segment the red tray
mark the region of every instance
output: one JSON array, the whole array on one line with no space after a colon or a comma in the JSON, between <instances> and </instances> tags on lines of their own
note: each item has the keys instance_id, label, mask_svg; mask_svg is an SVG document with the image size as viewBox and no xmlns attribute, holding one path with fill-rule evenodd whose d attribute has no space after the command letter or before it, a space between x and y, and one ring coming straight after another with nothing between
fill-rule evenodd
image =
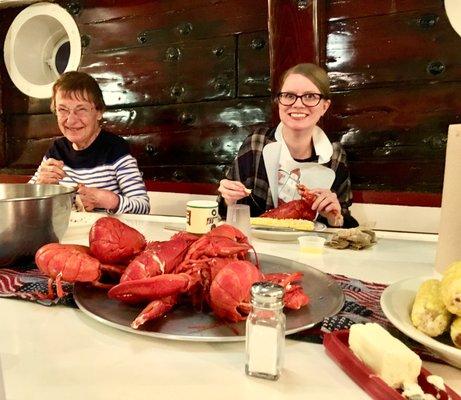
<instances>
[{"instance_id":1,"label":"red tray","mask_svg":"<svg viewBox=\"0 0 461 400\"><path fill-rule=\"evenodd\" d=\"M361 361L356 357L350 349L348 344L349 330L339 330L325 335L323 343L327 354L366 392L375 400L400 400L404 399L400 392L390 387L376 375ZM461 400L461 397L445 384L446 392L439 393L440 397L434 395L434 387L428 383L426 377L432 374L427 370L422 367L420 376L418 378L418 383L425 393L430 393L441 400L448 400L448 394L451 400Z\"/></svg>"}]
</instances>

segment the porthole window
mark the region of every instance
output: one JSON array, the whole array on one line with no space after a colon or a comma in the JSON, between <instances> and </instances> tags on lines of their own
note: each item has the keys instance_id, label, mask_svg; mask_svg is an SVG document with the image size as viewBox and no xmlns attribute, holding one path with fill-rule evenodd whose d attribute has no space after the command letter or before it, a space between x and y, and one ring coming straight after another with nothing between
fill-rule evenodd
<instances>
[{"instance_id":1,"label":"porthole window","mask_svg":"<svg viewBox=\"0 0 461 400\"><path fill-rule=\"evenodd\" d=\"M49 3L37 3L28 7L19 13L9 28L4 45L4 59L10 77L16 87L28 96L40 98L50 98L53 83L63 72L77 69L79 65L81 56L81 46L79 30L72 16L63 8L58 5Z\"/></svg>"},{"instance_id":2,"label":"porthole window","mask_svg":"<svg viewBox=\"0 0 461 400\"><path fill-rule=\"evenodd\" d=\"M69 61L70 53L70 44L69 40L66 39L62 41L62 43L57 45L56 48L56 52L54 58L54 67L58 75L59 74L60 75L65 72L66 69Z\"/></svg>"}]
</instances>

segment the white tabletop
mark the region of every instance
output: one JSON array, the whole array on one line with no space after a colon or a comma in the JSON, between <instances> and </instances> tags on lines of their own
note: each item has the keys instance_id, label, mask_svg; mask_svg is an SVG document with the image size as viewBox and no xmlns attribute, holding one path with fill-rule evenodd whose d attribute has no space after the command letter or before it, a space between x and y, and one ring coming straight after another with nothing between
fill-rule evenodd
<instances>
[{"instance_id":1,"label":"white tabletop","mask_svg":"<svg viewBox=\"0 0 461 400\"><path fill-rule=\"evenodd\" d=\"M325 354L323 345L287 340L284 369L281 378L274 382L246 376L244 372L244 342L206 343L173 341L132 334L99 323L78 310L61 306L47 307L19 300L0 299L0 356L2 371L0 375L0 400L3 400L1 376L7 400L54 399L130 399L170 398L175 399L207 399L216 397L222 399L366 399L370 398ZM272 242L252 239L257 252L284 257L310 265L323 271L376 282L390 283L406 278L423 275L432 275L436 246L436 236L381 233L379 242L373 248L362 251L327 249L323 256L300 253L296 243ZM167 240L173 231L163 229L163 225L182 221L176 217L126 216L124 221L142 232L150 240ZM73 214L70 227L62 242L87 244L89 230L95 214ZM443 376L449 386L461 394L461 371L449 366L424 362L425 366L433 373Z\"/></svg>"}]
</instances>

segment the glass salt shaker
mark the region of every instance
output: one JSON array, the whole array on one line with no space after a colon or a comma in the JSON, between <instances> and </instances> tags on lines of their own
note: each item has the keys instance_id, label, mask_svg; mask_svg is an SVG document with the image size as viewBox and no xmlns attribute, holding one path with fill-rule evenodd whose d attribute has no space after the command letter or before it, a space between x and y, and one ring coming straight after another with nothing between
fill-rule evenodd
<instances>
[{"instance_id":1,"label":"glass salt shaker","mask_svg":"<svg viewBox=\"0 0 461 400\"><path fill-rule=\"evenodd\" d=\"M283 301L284 289L282 286L269 282L259 282L252 285L251 290L251 299L252 309L247 318L246 325L246 358L245 371L247 375L257 377L273 380L277 380L280 375L283 363L283 357L285 341L285 332L286 320L283 310Z\"/></svg>"}]
</instances>

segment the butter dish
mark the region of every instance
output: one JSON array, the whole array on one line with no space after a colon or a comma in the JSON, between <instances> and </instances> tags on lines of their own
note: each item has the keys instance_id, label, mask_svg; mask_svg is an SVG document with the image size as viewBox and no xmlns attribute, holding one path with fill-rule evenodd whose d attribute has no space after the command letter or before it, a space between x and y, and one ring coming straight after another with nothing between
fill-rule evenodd
<instances>
[{"instance_id":1,"label":"butter dish","mask_svg":"<svg viewBox=\"0 0 461 400\"><path fill-rule=\"evenodd\" d=\"M348 342L349 330L340 330L325 334L323 343L325 347L327 355L335 361L349 376L353 380L372 398L376 400L401 400L406 398L397 390L389 386L358 358L354 354L349 347ZM440 400L461 400L459 395L445 384L445 391L437 392L438 398L434 392L436 389L427 381L427 377L432 374L427 370L422 368L418 379L418 383L425 393L430 393Z\"/></svg>"}]
</instances>

